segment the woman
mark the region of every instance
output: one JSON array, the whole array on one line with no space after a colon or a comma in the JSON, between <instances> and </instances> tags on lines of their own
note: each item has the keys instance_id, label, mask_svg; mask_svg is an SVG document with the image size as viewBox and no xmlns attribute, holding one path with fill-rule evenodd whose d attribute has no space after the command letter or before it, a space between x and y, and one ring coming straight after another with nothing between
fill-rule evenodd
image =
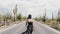
<instances>
[{"instance_id":1,"label":"woman","mask_svg":"<svg viewBox=\"0 0 60 34\"><path fill-rule=\"evenodd\" d=\"M30 13L26 21L27 30L23 33L25 34L32 34L33 30L33 22L31 14Z\"/></svg>"},{"instance_id":2,"label":"woman","mask_svg":"<svg viewBox=\"0 0 60 34\"><path fill-rule=\"evenodd\" d=\"M31 33L32 34L33 30L33 22L31 14L30 13L26 21L27 29L28 34Z\"/></svg>"}]
</instances>

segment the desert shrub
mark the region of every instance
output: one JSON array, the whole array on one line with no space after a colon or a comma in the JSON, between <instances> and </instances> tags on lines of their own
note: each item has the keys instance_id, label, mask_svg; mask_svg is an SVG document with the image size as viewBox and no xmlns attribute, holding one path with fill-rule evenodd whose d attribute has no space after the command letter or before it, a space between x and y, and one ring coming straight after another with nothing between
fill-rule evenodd
<instances>
[{"instance_id":1,"label":"desert shrub","mask_svg":"<svg viewBox=\"0 0 60 34\"><path fill-rule=\"evenodd\" d=\"M58 22L54 21L51 21L49 24L49 26L55 29L58 29L58 24L59 26Z\"/></svg>"},{"instance_id":2,"label":"desert shrub","mask_svg":"<svg viewBox=\"0 0 60 34\"><path fill-rule=\"evenodd\" d=\"M60 30L60 26L58 21L50 19L46 20L46 21L45 25L46 24L53 28L57 30Z\"/></svg>"},{"instance_id":3,"label":"desert shrub","mask_svg":"<svg viewBox=\"0 0 60 34\"><path fill-rule=\"evenodd\" d=\"M58 27L57 25L57 27L60 32L60 23Z\"/></svg>"},{"instance_id":4,"label":"desert shrub","mask_svg":"<svg viewBox=\"0 0 60 34\"><path fill-rule=\"evenodd\" d=\"M46 20L45 24L49 25L49 23L53 20L49 19L47 20Z\"/></svg>"},{"instance_id":5,"label":"desert shrub","mask_svg":"<svg viewBox=\"0 0 60 34\"><path fill-rule=\"evenodd\" d=\"M24 16L21 18L24 20L27 18Z\"/></svg>"},{"instance_id":6,"label":"desert shrub","mask_svg":"<svg viewBox=\"0 0 60 34\"><path fill-rule=\"evenodd\" d=\"M20 13L18 16L17 14L17 19L21 21L22 19L22 15Z\"/></svg>"}]
</instances>

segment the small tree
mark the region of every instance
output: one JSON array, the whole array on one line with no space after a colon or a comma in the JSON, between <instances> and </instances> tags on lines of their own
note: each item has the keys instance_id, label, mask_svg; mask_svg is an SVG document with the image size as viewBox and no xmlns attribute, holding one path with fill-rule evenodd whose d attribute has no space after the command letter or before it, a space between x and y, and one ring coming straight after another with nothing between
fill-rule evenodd
<instances>
[{"instance_id":1,"label":"small tree","mask_svg":"<svg viewBox=\"0 0 60 34\"><path fill-rule=\"evenodd\" d=\"M36 20L37 20L37 17L33 18Z\"/></svg>"},{"instance_id":2,"label":"small tree","mask_svg":"<svg viewBox=\"0 0 60 34\"><path fill-rule=\"evenodd\" d=\"M21 21L22 19L22 15L20 13L18 16L17 14L17 19Z\"/></svg>"},{"instance_id":3,"label":"small tree","mask_svg":"<svg viewBox=\"0 0 60 34\"><path fill-rule=\"evenodd\" d=\"M22 19L25 20L26 18L24 15Z\"/></svg>"},{"instance_id":4,"label":"small tree","mask_svg":"<svg viewBox=\"0 0 60 34\"><path fill-rule=\"evenodd\" d=\"M10 14L5 14L7 15L3 16L3 19L5 23L5 27L7 27L7 24L10 24L6 22L8 21L8 20L12 18Z\"/></svg>"}]
</instances>

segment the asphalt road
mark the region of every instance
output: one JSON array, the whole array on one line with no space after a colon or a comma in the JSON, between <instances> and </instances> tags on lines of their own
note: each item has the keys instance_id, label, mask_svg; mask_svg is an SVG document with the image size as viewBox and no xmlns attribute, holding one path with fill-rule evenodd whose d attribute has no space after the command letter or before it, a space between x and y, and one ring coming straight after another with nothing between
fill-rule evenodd
<instances>
[{"instance_id":1,"label":"asphalt road","mask_svg":"<svg viewBox=\"0 0 60 34\"><path fill-rule=\"evenodd\" d=\"M60 34L60 32L48 27L48 26L45 25L37 22L32 23L34 24L34 27L33 34ZM0 34L20 34L26 30L25 22L21 23L13 27L6 30L2 32L0 32Z\"/></svg>"}]
</instances>

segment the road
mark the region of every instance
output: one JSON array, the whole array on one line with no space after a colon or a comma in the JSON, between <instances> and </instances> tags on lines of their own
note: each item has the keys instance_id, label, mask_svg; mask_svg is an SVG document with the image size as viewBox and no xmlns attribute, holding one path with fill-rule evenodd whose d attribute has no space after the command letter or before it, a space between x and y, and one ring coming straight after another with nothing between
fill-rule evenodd
<instances>
[{"instance_id":1,"label":"road","mask_svg":"<svg viewBox=\"0 0 60 34\"><path fill-rule=\"evenodd\" d=\"M34 27L33 34L60 34L60 32L47 26L38 22L34 22L33 25L34 23ZM20 34L26 30L25 22L18 24L17 25L6 30L2 32L0 32L0 34Z\"/></svg>"}]
</instances>

